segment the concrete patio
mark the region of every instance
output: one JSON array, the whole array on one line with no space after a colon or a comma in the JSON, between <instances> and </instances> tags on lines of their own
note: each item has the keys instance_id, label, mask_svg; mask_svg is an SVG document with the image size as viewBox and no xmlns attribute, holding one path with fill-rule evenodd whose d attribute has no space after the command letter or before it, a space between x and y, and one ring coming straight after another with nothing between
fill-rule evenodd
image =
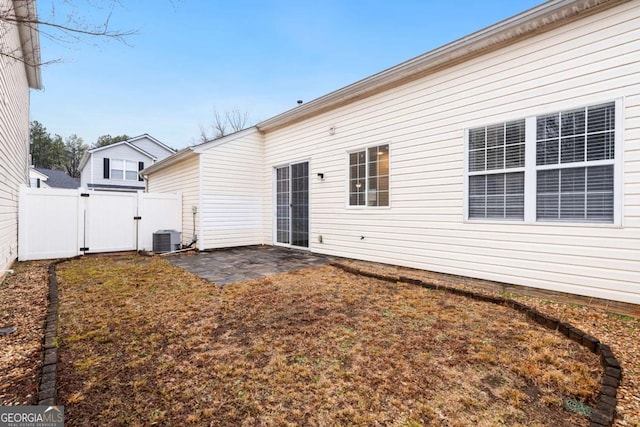
<instances>
[{"instance_id":1,"label":"concrete patio","mask_svg":"<svg viewBox=\"0 0 640 427\"><path fill-rule=\"evenodd\" d=\"M248 246L195 253L171 255L167 257L169 262L218 285L223 285L235 282L254 279L273 274L297 270L310 267L324 265L336 260L337 258L300 250L271 246Z\"/></svg>"}]
</instances>

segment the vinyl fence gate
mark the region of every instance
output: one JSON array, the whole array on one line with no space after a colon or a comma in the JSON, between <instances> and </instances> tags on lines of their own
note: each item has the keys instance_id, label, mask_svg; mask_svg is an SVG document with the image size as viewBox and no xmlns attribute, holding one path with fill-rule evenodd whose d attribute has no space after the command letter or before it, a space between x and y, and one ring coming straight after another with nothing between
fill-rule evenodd
<instances>
[{"instance_id":1,"label":"vinyl fence gate","mask_svg":"<svg viewBox=\"0 0 640 427\"><path fill-rule=\"evenodd\" d=\"M144 250L152 250L154 232L161 229L182 230L182 210L181 194L176 194L88 191L84 189L72 190L22 187L20 191L18 237L18 260L29 260L63 258L72 257L86 253Z\"/></svg>"}]
</instances>

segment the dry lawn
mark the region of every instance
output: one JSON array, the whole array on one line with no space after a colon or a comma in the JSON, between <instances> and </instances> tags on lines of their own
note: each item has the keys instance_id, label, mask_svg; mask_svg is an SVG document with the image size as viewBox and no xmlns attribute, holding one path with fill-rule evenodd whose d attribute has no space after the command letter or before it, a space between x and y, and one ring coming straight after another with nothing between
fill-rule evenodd
<instances>
[{"instance_id":1,"label":"dry lawn","mask_svg":"<svg viewBox=\"0 0 640 427\"><path fill-rule=\"evenodd\" d=\"M589 425L587 418L566 412L562 407L563 399L574 399L592 405L602 372L597 357L560 335L537 326L513 310L411 285L390 283L351 275L332 267L309 269L231 285L219 288L167 263L163 258L129 256L87 257L62 264L57 268L61 294L60 323L59 403L65 405L68 426L103 425L212 425L219 426L268 425L510 426L525 425Z\"/></svg>"},{"instance_id":2,"label":"dry lawn","mask_svg":"<svg viewBox=\"0 0 640 427\"><path fill-rule=\"evenodd\" d=\"M640 427L640 318L613 313L600 309L574 304L559 303L543 299L509 294L504 296L521 302L535 308L541 312L571 324L596 337L610 346L622 365L623 371L623 379L618 391L617 417L614 422L614 427ZM441 275L436 273L387 265L357 261L347 261L348 265L364 270L394 276L404 276L427 281L432 283L467 288L478 292L478 288L471 288L459 284L459 280L452 276ZM477 283L482 281L473 281Z\"/></svg>"}]
</instances>

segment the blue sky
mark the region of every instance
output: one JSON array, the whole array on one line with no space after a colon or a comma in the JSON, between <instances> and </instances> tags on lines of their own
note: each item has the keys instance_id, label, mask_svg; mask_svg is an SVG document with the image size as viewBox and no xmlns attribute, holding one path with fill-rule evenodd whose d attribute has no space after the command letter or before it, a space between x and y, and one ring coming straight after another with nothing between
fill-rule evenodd
<instances>
[{"instance_id":1,"label":"blue sky","mask_svg":"<svg viewBox=\"0 0 640 427\"><path fill-rule=\"evenodd\" d=\"M31 93L31 119L40 121L50 133L66 137L75 132L91 145L102 134L135 136L146 132L178 150L197 142L201 126L212 125L214 108L221 112L236 109L249 112L251 124L266 119L296 106L296 99L308 101L467 35L539 4L538 0L437 1L325 0L319 1L121 0L113 10L110 21L112 29L138 31L123 44L114 40L86 39L77 43L63 44L41 37L42 61L62 60L42 68L44 90ZM77 14L89 23L102 23L109 11L94 7L107 2L91 0L75 0ZM54 3L58 20L67 13L61 0L38 0L40 17L46 20Z\"/></svg>"}]
</instances>

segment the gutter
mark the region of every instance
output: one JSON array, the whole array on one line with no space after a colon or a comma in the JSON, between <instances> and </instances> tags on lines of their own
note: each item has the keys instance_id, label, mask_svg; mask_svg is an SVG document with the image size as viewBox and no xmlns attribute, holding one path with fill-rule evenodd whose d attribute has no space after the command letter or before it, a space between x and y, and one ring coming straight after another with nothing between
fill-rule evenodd
<instances>
[{"instance_id":1,"label":"gutter","mask_svg":"<svg viewBox=\"0 0 640 427\"><path fill-rule=\"evenodd\" d=\"M42 89L41 72L40 66L41 59L38 24L33 21L37 21L37 13L35 0L13 0L12 3L16 18L20 21L27 21L17 23L19 37L22 51L25 70L30 87L34 89Z\"/></svg>"},{"instance_id":2,"label":"gutter","mask_svg":"<svg viewBox=\"0 0 640 427\"><path fill-rule=\"evenodd\" d=\"M261 122L255 126L262 132L270 132L317 115L374 95L468 60L475 57L538 34L583 17L624 3L630 0L552 0L443 46L380 72Z\"/></svg>"}]
</instances>

